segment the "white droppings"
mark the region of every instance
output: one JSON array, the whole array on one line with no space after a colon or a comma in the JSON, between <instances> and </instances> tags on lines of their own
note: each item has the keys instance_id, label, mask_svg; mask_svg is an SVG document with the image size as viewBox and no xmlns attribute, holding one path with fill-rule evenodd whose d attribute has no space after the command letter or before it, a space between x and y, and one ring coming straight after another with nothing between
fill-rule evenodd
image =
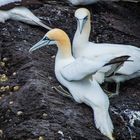
<instances>
[{"instance_id":1,"label":"white droppings","mask_svg":"<svg viewBox=\"0 0 140 140\"><path fill-rule=\"evenodd\" d=\"M64 133L60 130L59 129L58 134L60 134L62 136L61 140L64 140Z\"/></svg>"},{"instance_id":2,"label":"white droppings","mask_svg":"<svg viewBox=\"0 0 140 140\"><path fill-rule=\"evenodd\" d=\"M140 111L135 111L127 109L127 110L124 111L124 113L129 119L130 126L134 126L134 124L135 120L136 120L140 121Z\"/></svg>"}]
</instances>

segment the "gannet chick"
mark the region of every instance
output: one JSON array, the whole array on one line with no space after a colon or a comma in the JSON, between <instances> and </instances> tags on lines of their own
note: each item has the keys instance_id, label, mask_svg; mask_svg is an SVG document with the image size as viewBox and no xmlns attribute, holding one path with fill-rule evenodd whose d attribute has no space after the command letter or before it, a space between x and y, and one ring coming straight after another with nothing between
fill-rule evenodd
<instances>
[{"instance_id":1,"label":"gannet chick","mask_svg":"<svg viewBox=\"0 0 140 140\"><path fill-rule=\"evenodd\" d=\"M21 7L13 5L11 6L9 6L11 7L9 8L14 7L11 9L8 8L7 10L1 10L0 11L0 22L5 23L6 20L10 19L20 21L28 24L40 26L49 30L51 29L51 28L41 22L41 20L32 13L29 9L25 7ZM0 10L1 8L2 6L2 9L4 8L4 5L11 4L9 3L13 4L13 2L23 2L23 0L6 0L8 1L3 0L1 4L0 2ZM30 5L29 1L28 2Z\"/></svg>"},{"instance_id":2,"label":"gannet chick","mask_svg":"<svg viewBox=\"0 0 140 140\"><path fill-rule=\"evenodd\" d=\"M115 75L106 75L106 70L109 68L103 68L97 72L94 76L94 77L101 85L104 81L104 80L112 82L113 80L116 84L116 92L114 95L116 94L117 95L119 94L120 82L134 78L140 76L140 53L140 49L136 47L130 45L112 44L102 43L98 43L90 42L89 40L90 30L91 32L90 14L89 10L85 8L80 8L75 12L75 16L77 20L77 28L76 32L74 36L72 48L73 48L73 54L75 58L82 57L82 56L92 60L94 61L94 60L97 56L99 57L103 57L101 56L107 54L111 55L110 54L114 55L114 57L118 57L121 55L128 55L130 56L129 60L133 60L133 62L126 62L113 74Z\"/></svg>"},{"instance_id":3,"label":"gannet chick","mask_svg":"<svg viewBox=\"0 0 140 140\"><path fill-rule=\"evenodd\" d=\"M135 2L139 2L140 0L69 0L69 2L70 2L74 5L87 5L95 3L101 1L107 1L112 2L115 1L113 2L118 1L122 1Z\"/></svg>"},{"instance_id":4,"label":"gannet chick","mask_svg":"<svg viewBox=\"0 0 140 140\"><path fill-rule=\"evenodd\" d=\"M92 74L102 67L107 63L113 58L112 55L102 55L102 57L97 57L94 61L87 59L83 57L76 59L72 56L71 51L71 45L70 40L66 33L63 31L59 29L53 29L47 33L40 41L31 48L30 48L29 52L31 52L44 46L48 46L53 44L57 44L58 50L55 60L55 73L56 77L61 84L67 88L73 97L76 102L80 103L84 103L88 105L93 109L94 113L94 119L96 127L106 136L111 140L115 140L114 139L112 135L113 131L113 125L108 111L109 105L109 100L107 96L96 81L93 78L92 82L90 79Z\"/></svg>"}]
</instances>

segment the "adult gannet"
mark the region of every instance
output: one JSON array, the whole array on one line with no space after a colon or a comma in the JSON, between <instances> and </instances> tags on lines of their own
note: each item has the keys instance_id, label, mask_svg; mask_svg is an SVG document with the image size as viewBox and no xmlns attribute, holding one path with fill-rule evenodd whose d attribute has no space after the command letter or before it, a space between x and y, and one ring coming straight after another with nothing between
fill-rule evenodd
<instances>
[{"instance_id":1,"label":"adult gannet","mask_svg":"<svg viewBox=\"0 0 140 140\"><path fill-rule=\"evenodd\" d=\"M32 13L28 8L24 7L21 6L32 4L35 4L39 2L36 0L31 1L27 0L1 0L0 3L0 22L4 23L5 21L9 19L16 20L29 24L34 25L40 26L45 28L49 30L51 29L51 28L41 22L41 20ZM13 8L11 9L8 8ZM4 9L6 10L3 10Z\"/></svg>"},{"instance_id":2,"label":"adult gannet","mask_svg":"<svg viewBox=\"0 0 140 140\"><path fill-rule=\"evenodd\" d=\"M113 82L112 81L116 82L116 93L113 95L118 95L119 93L120 82L122 82L126 80L140 76L140 49L136 47L129 45L111 44L103 43L99 43L89 42L89 37L91 29L90 17L90 13L87 9L83 8L79 8L75 13L75 16L77 20L77 28L76 32L74 36L73 43L73 54L75 58L83 56L89 59L90 59L94 60L97 56L100 57L103 55L107 54L111 54L115 56L113 57L117 57L121 55L127 55L132 56L128 59L133 60L133 62L125 62L122 67L121 67L115 72L113 76L109 75L106 75L106 68L104 68L97 72L94 76L94 77L100 84L104 82L104 80L105 74L108 78L105 79L105 80Z\"/></svg>"},{"instance_id":3,"label":"adult gannet","mask_svg":"<svg viewBox=\"0 0 140 140\"><path fill-rule=\"evenodd\" d=\"M59 29L52 29L36 44L31 48L30 48L29 52L31 52L42 47L47 45L48 46L54 44L52 43L57 44L58 50L55 60L55 73L56 77L61 84L67 88L73 97L76 102L80 103L84 103L90 106L94 111L94 118L96 127L106 136L111 140L115 140L114 139L112 135L113 129L113 125L108 111L109 105L109 101L107 96L96 81L93 78L92 82L90 79L91 75L97 71L97 70L105 65L110 62L112 61L109 61L113 58L112 55L102 55L102 57L98 57L93 61L83 57L75 59L72 55L71 52L71 44L69 38L65 32Z\"/></svg>"},{"instance_id":4,"label":"adult gannet","mask_svg":"<svg viewBox=\"0 0 140 140\"><path fill-rule=\"evenodd\" d=\"M70 2L74 5L87 5L95 3L101 1L108 1L112 2L115 1L113 2L118 1L122 1L135 2L139 2L140 0L67 0Z\"/></svg>"}]
</instances>

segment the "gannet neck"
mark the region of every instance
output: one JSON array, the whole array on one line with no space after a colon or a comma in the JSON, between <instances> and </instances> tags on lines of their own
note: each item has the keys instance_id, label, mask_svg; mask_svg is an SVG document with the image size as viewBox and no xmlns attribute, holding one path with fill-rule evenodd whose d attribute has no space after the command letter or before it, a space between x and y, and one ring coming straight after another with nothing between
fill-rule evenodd
<instances>
[{"instance_id":1,"label":"gannet neck","mask_svg":"<svg viewBox=\"0 0 140 140\"><path fill-rule=\"evenodd\" d=\"M58 53L62 56L60 57L67 58L68 58L72 56L71 53L71 45L67 42L58 42L56 43L58 47Z\"/></svg>"},{"instance_id":2,"label":"gannet neck","mask_svg":"<svg viewBox=\"0 0 140 140\"><path fill-rule=\"evenodd\" d=\"M30 10L25 7L19 6L21 7L14 7L14 8L7 11L10 17L10 19L15 20L21 21L29 24L36 25L38 25L35 23L39 21L40 21ZM34 22L35 20L36 22Z\"/></svg>"},{"instance_id":3,"label":"gannet neck","mask_svg":"<svg viewBox=\"0 0 140 140\"><path fill-rule=\"evenodd\" d=\"M77 52L79 49L77 48L80 48L81 51L82 47L83 49L86 47L84 47L89 41L89 37L91 29L90 13L88 9L84 8L81 8L77 10L76 9L75 16L77 20L77 29L75 34L74 37L72 47L73 45L73 52L74 56L79 52ZM86 22L85 23L81 32L80 31L81 26L80 28L79 23L80 21L81 23L82 18L84 21L84 19L87 15L87 20L82 22ZM83 14L80 14L81 13Z\"/></svg>"},{"instance_id":4,"label":"gannet neck","mask_svg":"<svg viewBox=\"0 0 140 140\"><path fill-rule=\"evenodd\" d=\"M6 11L0 10L0 22L4 23L4 22L10 18L10 16L8 12Z\"/></svg>"},{"instance_id":5,"label":"gannet neck","mask_svg":"<svg viewBox=\"0 0 140 140\"><path fill-rule=\"evenodd\" d=\"M71 45L70 40L67 34L63 31L59 29L55 29L51 30L51 31L47 33L48 38L52 40L56 41L57 46L58 48L58 52L59 56L65 58L72 57L71 50Z\"/></svg>"}]
</instances>

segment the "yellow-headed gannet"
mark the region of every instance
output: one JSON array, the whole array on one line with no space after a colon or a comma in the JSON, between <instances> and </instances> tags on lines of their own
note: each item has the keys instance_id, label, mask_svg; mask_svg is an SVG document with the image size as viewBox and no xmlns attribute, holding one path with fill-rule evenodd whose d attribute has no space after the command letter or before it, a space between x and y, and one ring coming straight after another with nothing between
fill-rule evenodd
<instances>
[{"instance_id":1,"label":"yellow-headed gannet","mask_svg":"<svg viewBox=\"0 0 140 140\"><path fill-rule=\"evenodd\" d=\"M133 62L126 62L112 75L106 75L106 73L107 68L104 68L97 72L94 76L94 77L100 84L104 82L104 80L117 82L116 83L116 95L120 93L119 92L120 82L122 82L126 80L140 76L140 48L139 48L129 45L114 44L100 43L89 42L89 37L91 29L90 16L90 11L85 8L80 8L75 12L75 16L77 20L77 29L75 35L74 34L73 44L72 49L73 47L73 54L75 58L81 57L83 56L94 61L95 58L97 57L101 57L106 54L110 55L111 54L115 56L113 57L118 57L122 55L128 55L130 56L129 60L133 60Z\"/></svg>"},{"instance_id":2,"label":"yellow-headed gannet","mask_svg":"<svg viewBox=\"0 0 140 140\"><path fill-rule=\"evenodd\" d=\"M9 19L16 20L29 24L34 25L40 26L45 28L49 30L51 29L51 28L41 22L41 20L33 14L30 10L25 7L21 7L25 5L35 4L39 2L36 0L28 1L30 0L1 0L0 3L0 22L4 23L5 21Z\"/></svg>"},{"instance_id":3,"label":"yellow-headed gannet","mask_svg":"<svg viewBox=\"0 0 140 140\"><path fill-rule=\"evenodd\" d=\"M31 48L30 48L29 52L31 52L44 46L48 46L53 44L57 44L58 50L55 60L55 74L59 82L68 89L75 101L79 103L84 103L90 106L94 111L94 118L96 126L101 132L112 140L114 139L112 136L113 129L113 125L109 115L108 109L109 107L109 101L107 96L96 81L97 80L90 80L92 74L105 65L112 63L112 58L114 58L114 56L110 55L102 55L102 57L98 57L93 61L83 57L75 59L72 55L71 50L71 45L70 40L66 33L63 31L59 29L53 29L47 33L40 41Z\"/></svg>"},{"instance_id":4,"label":"yellow-headed gannet","mask_svg":"<svg viewBox=\"0 0 140 140\"><path fill-rule=\"evenodd\" d=\"M114 1L114 2L118 1L122 1L133 2L140 2L140 0L68 0L70 2L74 5L87 5L95 3L100 1L104 1L113 2Z\"/></svg>"}]
</instances>

